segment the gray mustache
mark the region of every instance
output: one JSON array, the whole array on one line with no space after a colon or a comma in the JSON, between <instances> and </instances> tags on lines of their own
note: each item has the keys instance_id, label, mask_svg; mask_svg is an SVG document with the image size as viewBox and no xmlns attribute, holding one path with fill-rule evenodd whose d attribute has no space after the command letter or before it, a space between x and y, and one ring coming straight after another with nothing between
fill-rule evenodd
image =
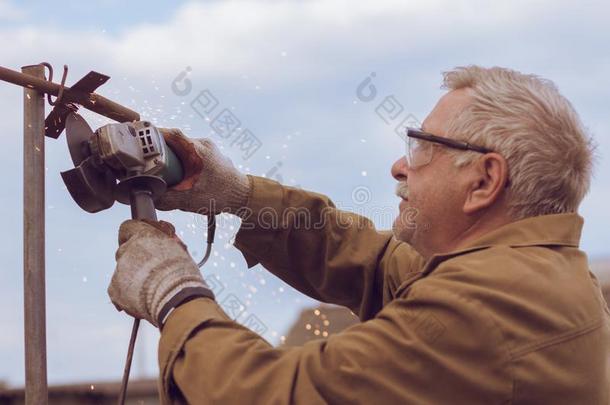
<instances>
[{"instance_id":1,"label":"gray mustache","mask_svg":"<svg viewBox=\"0 0 610 405\"><path fill-rule=\"evenodd\" d=\"M407 183L403 181L396 184L396 188L395 193L398 197L403 198L408 198L408 188Z\"/></svg>"}]
</instances>

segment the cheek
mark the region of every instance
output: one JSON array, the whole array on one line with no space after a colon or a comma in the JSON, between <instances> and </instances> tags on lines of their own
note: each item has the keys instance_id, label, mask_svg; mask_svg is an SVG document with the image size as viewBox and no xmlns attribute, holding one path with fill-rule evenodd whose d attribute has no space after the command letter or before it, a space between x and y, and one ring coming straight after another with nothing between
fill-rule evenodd
<instances>
[{"instance_id":1,"label":"cheek","mask_svg":"<svg viewBox=\"0 0 610 405\"><path fill-rule=\"evenodd\" d=\"M419 210L423 216L429 220L440 219L456 215L456 210L461 210L462 202L462 194L458 187L456 182L452 180L451 174L444 173L434 177L427 183L416 184L412 189L413 193L409 192L409 205Z\"/></svg>"},{"instance_id":2,"label":"cheek","mask_svg":"<svg viewBox=\"0 0 610 405\"><path fill-rule=\"evenodd\" d=\"M438 202L437 202L440 215L446 217L455 218L459 216L462 211L463 203L463 191L458 186L456 182L446 182L445 187L440 192L438 196Z\"/></svg>"},{"instance_id":3,"label":"cheek","mask_svg":"<svg viewBox=\"0 0 610 405\"><path fill-rule=\"evenodd\" d=\"M422 178L415 182L409 187L409 205L415 206L421 209L425 209L438 204L439 197L443 194L437 179L430 179Z\"/></svg>"}]
</instances>

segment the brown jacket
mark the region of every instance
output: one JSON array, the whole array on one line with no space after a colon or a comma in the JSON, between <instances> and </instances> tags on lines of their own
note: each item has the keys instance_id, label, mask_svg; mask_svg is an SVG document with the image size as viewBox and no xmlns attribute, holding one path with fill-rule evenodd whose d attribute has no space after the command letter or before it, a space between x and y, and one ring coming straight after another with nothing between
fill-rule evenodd
<instances>
[{"instance_id":1,"label":"brown jacket","mask_svg":"<svg viewBox=\"0 0 610 405\"><path fill-rule=\"evenodd\" d=\"M285 186L263 178L253 177L253 188L248 204L254 215L243 223L234 244L243 252L249 267L259 263L300 291L316 299L349 307L363 322L325 340L312 341L299 348L274 348L256 334L230 320L215 302L206 298L185 303L171 314L163 330L159 347L162 399L167 402L250 404L609 404L610 379L610 342L609 313L595 278L589 271L586 255L578 247L583 219L575 214L541 216L515 222L488 233L470 246L447 254L434 256L425 263L407 244L397 241L387 232L379 232L363 217L337 210L326 196Z\"/></svg>"}]
</instances>

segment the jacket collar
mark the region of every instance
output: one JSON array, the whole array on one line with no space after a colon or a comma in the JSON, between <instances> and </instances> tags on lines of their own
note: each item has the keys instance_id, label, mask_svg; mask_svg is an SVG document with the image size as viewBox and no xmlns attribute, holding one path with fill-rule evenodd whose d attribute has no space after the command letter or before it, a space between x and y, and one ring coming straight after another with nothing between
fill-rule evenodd
<instances>
[{"instance_id":1,"label":"jacket collar","mask_svg":"<svg viewBox=\"0 0 610 405\"><path fill-rule=\"evenodd\" d=\"M580 215L573 213L566 214L556 214L532 217L510 223L500 227L467 244L451 252L433 255L425 264L423 273L426 274L436 267L440 262L456 256L494 246L508 246L512 247L535 246L563 246L578 247L584 220Z\"/></svg>"}]
</instances>

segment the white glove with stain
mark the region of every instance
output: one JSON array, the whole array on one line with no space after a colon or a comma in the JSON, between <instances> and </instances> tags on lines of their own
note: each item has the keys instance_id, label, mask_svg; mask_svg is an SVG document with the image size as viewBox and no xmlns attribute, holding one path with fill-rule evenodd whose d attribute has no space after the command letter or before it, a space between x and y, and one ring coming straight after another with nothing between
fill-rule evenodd
<instances>
[{"instance_id":1,"label":"white glove with stain","mask_svg":"<svg viewBox=\"0 0 610 405\"><path fill-rule=\"evenodd\" d=\"M235 168L231 160L222 154L214 143L208 138L191 140L178 129L169 129L159 128L166 141L181 161L184 169L184 180L167 191L155 204L159 210L170 210L179 209L185 211L202 214L226 212L235 214L238 210L246 205L251 186L249 178Z\"/></svg>"},{"instance_id":2,"label":"white glove with stain","mask_svg":"<svg viewBox=\"0 0 610 405\"><path fill-rule=\"evenodd\" d=\"M191 299L199 297L208 297L214 299L214 295L203 279L199 269L188 253L186 247L175 234L175 229L170 223L162 221L158 222L152 221L128 220L121 225L119 232L119 247L116 253L117 265L107 292L118 310L123 310L134 317L147 320L152 324L158 327L162 325L163 318L175 307Z\"/></svg>"}]
</instances>

